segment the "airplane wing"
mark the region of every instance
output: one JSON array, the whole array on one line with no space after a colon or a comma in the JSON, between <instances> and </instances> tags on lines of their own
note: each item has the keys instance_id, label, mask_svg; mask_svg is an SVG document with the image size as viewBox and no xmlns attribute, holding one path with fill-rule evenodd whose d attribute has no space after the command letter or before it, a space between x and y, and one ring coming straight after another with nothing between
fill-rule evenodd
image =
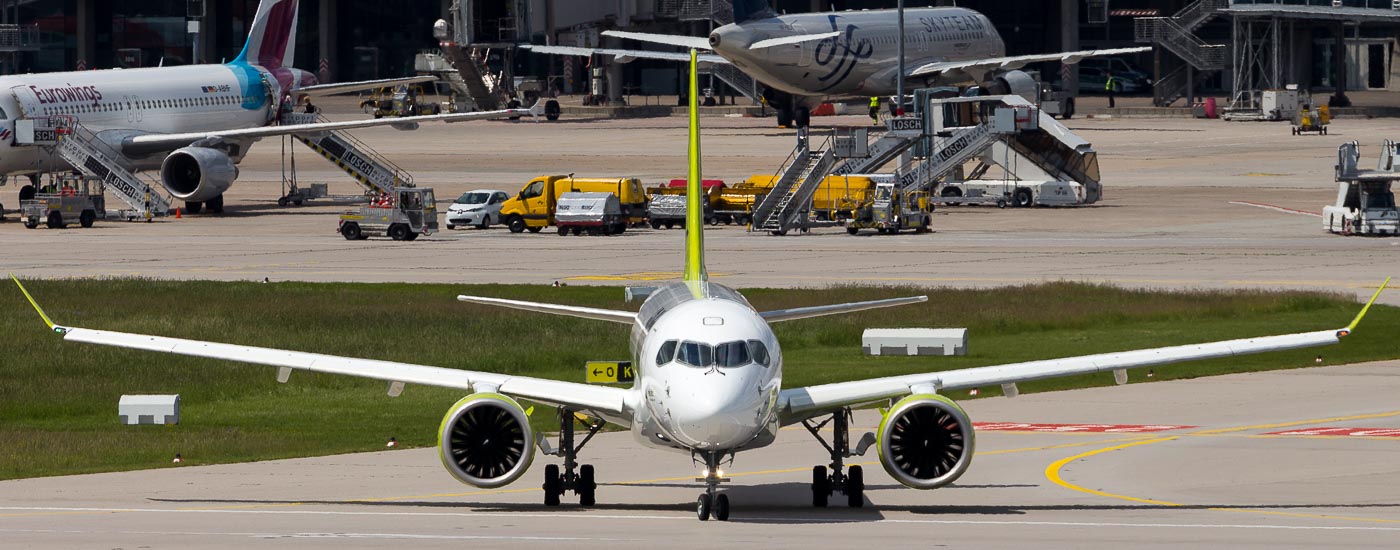
<instances>
[{"instance_id":1,"label":"airplane wing","mask_svg":"<svg viewBox=\"0 0 1400 550\"><path fill-rule=\"evenodd\" d=\"M760 312L760 315L769 323L847 313L872 309L897 306L928 301L926 296L888 299L862 302L819 306Z\"/></svg>"},{"instance_id":2,"label":"airplane wing","mask_svg":"<svg viewBox=\"0 0 1400 550\"><path fill-rule=\"evenodd\" d=\"M464 302L498 306L528 311L576 317L620 323L629 325L634 323L636 319L636 313L625 311L612 310L555 304L522 301L496 298L459 295L457 299Z\"/></svg>"},{"instance_id":3,"label":"airplane wing","mask_svg":"<svg viewBox=\"0 0 1400 550\"><path fill-rule=\"evenodd\" d=\"M426 75L422 76L340 83L320 84L300 88L294 91L299 94L304 94L317 96L330 95L387 87L436 81L438 77Z\"/></svg>"},{"instance_id":4,"label":"airplane wing","mask_svg":"<svg viewBox=\"0 0 1400 550\"><path fill-rule=\"evenodd\" d=\"M1145 367L1165 364L1336 344L1353 331L1391 280L1387 279L1350 325L1344 328L1266 337L1241 339L1000 365L870 379L782 390L779 396L782 423L786 425L848 407L902 397L917 393L929 393L1076 375Z\"/></svg>"},{"instance_id":5,"label":"airplane wing","mask_svg":"<svg viewBox=\"0 0 1400 550\"><path fill-rule=\"evenodd\" d=\"M628 39L680 47L705 51L711 50L708 37L701 37L647 33L609 30L600 34L605 36Z\"/></svg>"},{"instance_id":6,"label":"airplane wing","mask_svg":"<svg viewBox=\"0 0 1400 550\"><path fill-rule=\"evenodd\" d=\"M170 134L146 134L129 137L122 141L123 153L133 156L143 156L157 152L174 150L204 139L250 140L283 135L311 135L332 131L385 126L397 127L401 129L415 129L420 122L444 122L448 123L525 116L537 117L544 114L544 99L529 109L507 109L492 111L368 119L304 124L275 125L253 128Z\"/></svg>"},{"instance_id":7,"label":"airplane wing","mask_svg":"<svg viewBox=\"0 0 1400 550\"><path fill-rule=\"evenodd\" d=\"M934 76L947 72L958 70L972 74L995 70L1012 70L1020 68L1030 63L1052 61L1073 64L1077 63L1085 58L1151 51L1151 47L1124 48L1053 53L956 61L944 61L928 63L915 68L909 73L909 77Z\"/></svg>"},{"instance_id":8,"label":"airplane wing","mask_svg":"<svg viewBox=\"0 0 1400 550\"><path fill-rule=\"evenodd\" d=\"M682 52L661 52L657 51L557 46L522 45L521 48L540 53L555 55L566 55L577 56L608 55L615 57L618 62L627 62L634 58L689 62L689 54ZM699 54L698 61L706 63L717 63L728 64L729 62L722 57L714 54Z\"/></svg>"},{"instance_id":9,"label":"airplane wing","mask_svg":"<svg viewBox=\"0 0 1400 550\"><path fill-rule=\"evenodd\" d=\"M303 352L65 326L54 324L19 281L14 280L50 329L68 341L274 366L285 369L347 375L408 384L418 384L458 389L465 391L493 391L545 404L566 406L622 416L630 393L625 389L519 376Z\"/></svg>"}]
</instances>

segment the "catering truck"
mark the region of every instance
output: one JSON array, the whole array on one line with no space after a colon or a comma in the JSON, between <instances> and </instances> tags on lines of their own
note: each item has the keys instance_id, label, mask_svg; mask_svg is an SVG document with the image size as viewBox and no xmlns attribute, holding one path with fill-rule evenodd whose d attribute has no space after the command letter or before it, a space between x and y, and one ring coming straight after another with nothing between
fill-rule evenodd
<instances>
[{"instance_id":1,"label":"catering truck","mask_svg":"<svg viewBox=\"0 0 1400 550\"><path fill-rule=\"evenodd\" d=\"M533 179L523 186L516 196L508 200L501 208L500 218L513 234L528 231L535 233L555 224L555 215L560 195L571 192L592 192L611 193L618 198L626 226L644 223L646 217L647 195L641 181L636 178L576 178L571 174L542 176Z\"/></svg>"}]
</instances>

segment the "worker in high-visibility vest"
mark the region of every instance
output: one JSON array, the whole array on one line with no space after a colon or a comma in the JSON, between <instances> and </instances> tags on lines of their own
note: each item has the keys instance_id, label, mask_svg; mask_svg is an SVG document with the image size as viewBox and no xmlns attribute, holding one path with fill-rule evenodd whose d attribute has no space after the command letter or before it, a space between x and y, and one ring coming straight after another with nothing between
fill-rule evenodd
<instances>
[{"instance_id":1,"label":"worker in high-visibility vest","mask_svg":"<svg viewBox=\"0 0 1400 550\"><path fill-rule=\"evenodd\" d=\"M1109 108L1115 108L1115 93L1118 89L1119 86L1115 78L1112 74L1113 73L1105 71L1106 79L1105 88L1108 98L1108 104Z\"/></svg>"},{"instance_id":2,"label":"worker in high-visibility vest","mask_svg":"<svg viewBox=\"0 0 1400 550\"><path fill-rule=\"evenodd\" d=\"M878 96L872 96L869 101L869 115L872 119L872 123L875 125L879 125L878 115L880 107L880 100Z\"/></svg>"}]
</instances>

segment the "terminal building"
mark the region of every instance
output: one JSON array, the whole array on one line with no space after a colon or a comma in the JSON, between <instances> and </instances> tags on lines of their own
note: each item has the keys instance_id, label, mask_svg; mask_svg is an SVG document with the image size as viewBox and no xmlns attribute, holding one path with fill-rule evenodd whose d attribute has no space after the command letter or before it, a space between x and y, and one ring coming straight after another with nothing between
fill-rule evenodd
<instances>
[{"instance_id":1,"label":"terminal building","mask_svg":"<svg viewBox=\"0 0 1400 550\"><path fill-rule=\"evenodd\" d=\"M1395 59L1400 40L1400 0L908 0L907 7L956 4L982 11L993 21L1007 45L1008 55L1152 44L1157 51L1125 58L1117 73L1138 68L1152 80L1127 93L1152 94L1158 105L1170 105L1201 92L1238 100L1260 90L1295 84L1315 92L1336 90L1400 90ZM617 29L702 35L725 21L729 0L301 0L296 64L332 82L412 75L416 53L437 47L431 25L459 7L467 41L482 46L498 69L507 63L515 74L545 77L561 93L581 93L587 86L587 59L505 54L512 44L526 42L584 46L648 47L599 37L602 30ZM15 73L221 62L238 55L247 23L259 0L0 0L0 72ZM674 94L678 91L679 68L668 62L638 60L616 68L609 81L608 94ZM773 0L778 12L892 8L896 0ZM1044 64L1038 68L1048 80L1062 80L1066 89L1102 87L1102 69Z\"/></svg>"}]
</instances>

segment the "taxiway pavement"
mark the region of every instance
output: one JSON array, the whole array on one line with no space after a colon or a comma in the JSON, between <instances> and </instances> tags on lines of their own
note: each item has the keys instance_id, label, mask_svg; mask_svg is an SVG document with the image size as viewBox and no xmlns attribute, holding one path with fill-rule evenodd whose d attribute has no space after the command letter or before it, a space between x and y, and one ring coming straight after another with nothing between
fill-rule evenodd
<instances>
[{"instance_id":1,"label":"taxiway pavement","mask_svg":"<svg viewBox=\"0 0 1400 550\"><path fill-rule=\"evenodd\" d=\"M1009 547L1119 548L1126 547L1396 547L1400 537L1400 361L1202 378L965 401L975 422L1038 423L978 432L976 457L969 472L953 486L931 492L906 489L889 479L871 454L853 460L865 464L868 488L865 508L810 507L810 467L828 462L820 446L801 428L785 429L775 446L740 454L730 470L731 521L698 523L691 507L700 489L687 456L640 448L627 433L604 433L587 446L582 460L598 467L598 506L586 510L568 502L556 509L541 506L540 477L548 458L540 456L522 479L498 490L478 490L455 483L431 448L230 465L179 468L0 482L0 537L12 548L354 548L404 544L428 547L714 548ZM874 426L874 412L858 413L856 426Z\"/></svg>"}]
</instances>

